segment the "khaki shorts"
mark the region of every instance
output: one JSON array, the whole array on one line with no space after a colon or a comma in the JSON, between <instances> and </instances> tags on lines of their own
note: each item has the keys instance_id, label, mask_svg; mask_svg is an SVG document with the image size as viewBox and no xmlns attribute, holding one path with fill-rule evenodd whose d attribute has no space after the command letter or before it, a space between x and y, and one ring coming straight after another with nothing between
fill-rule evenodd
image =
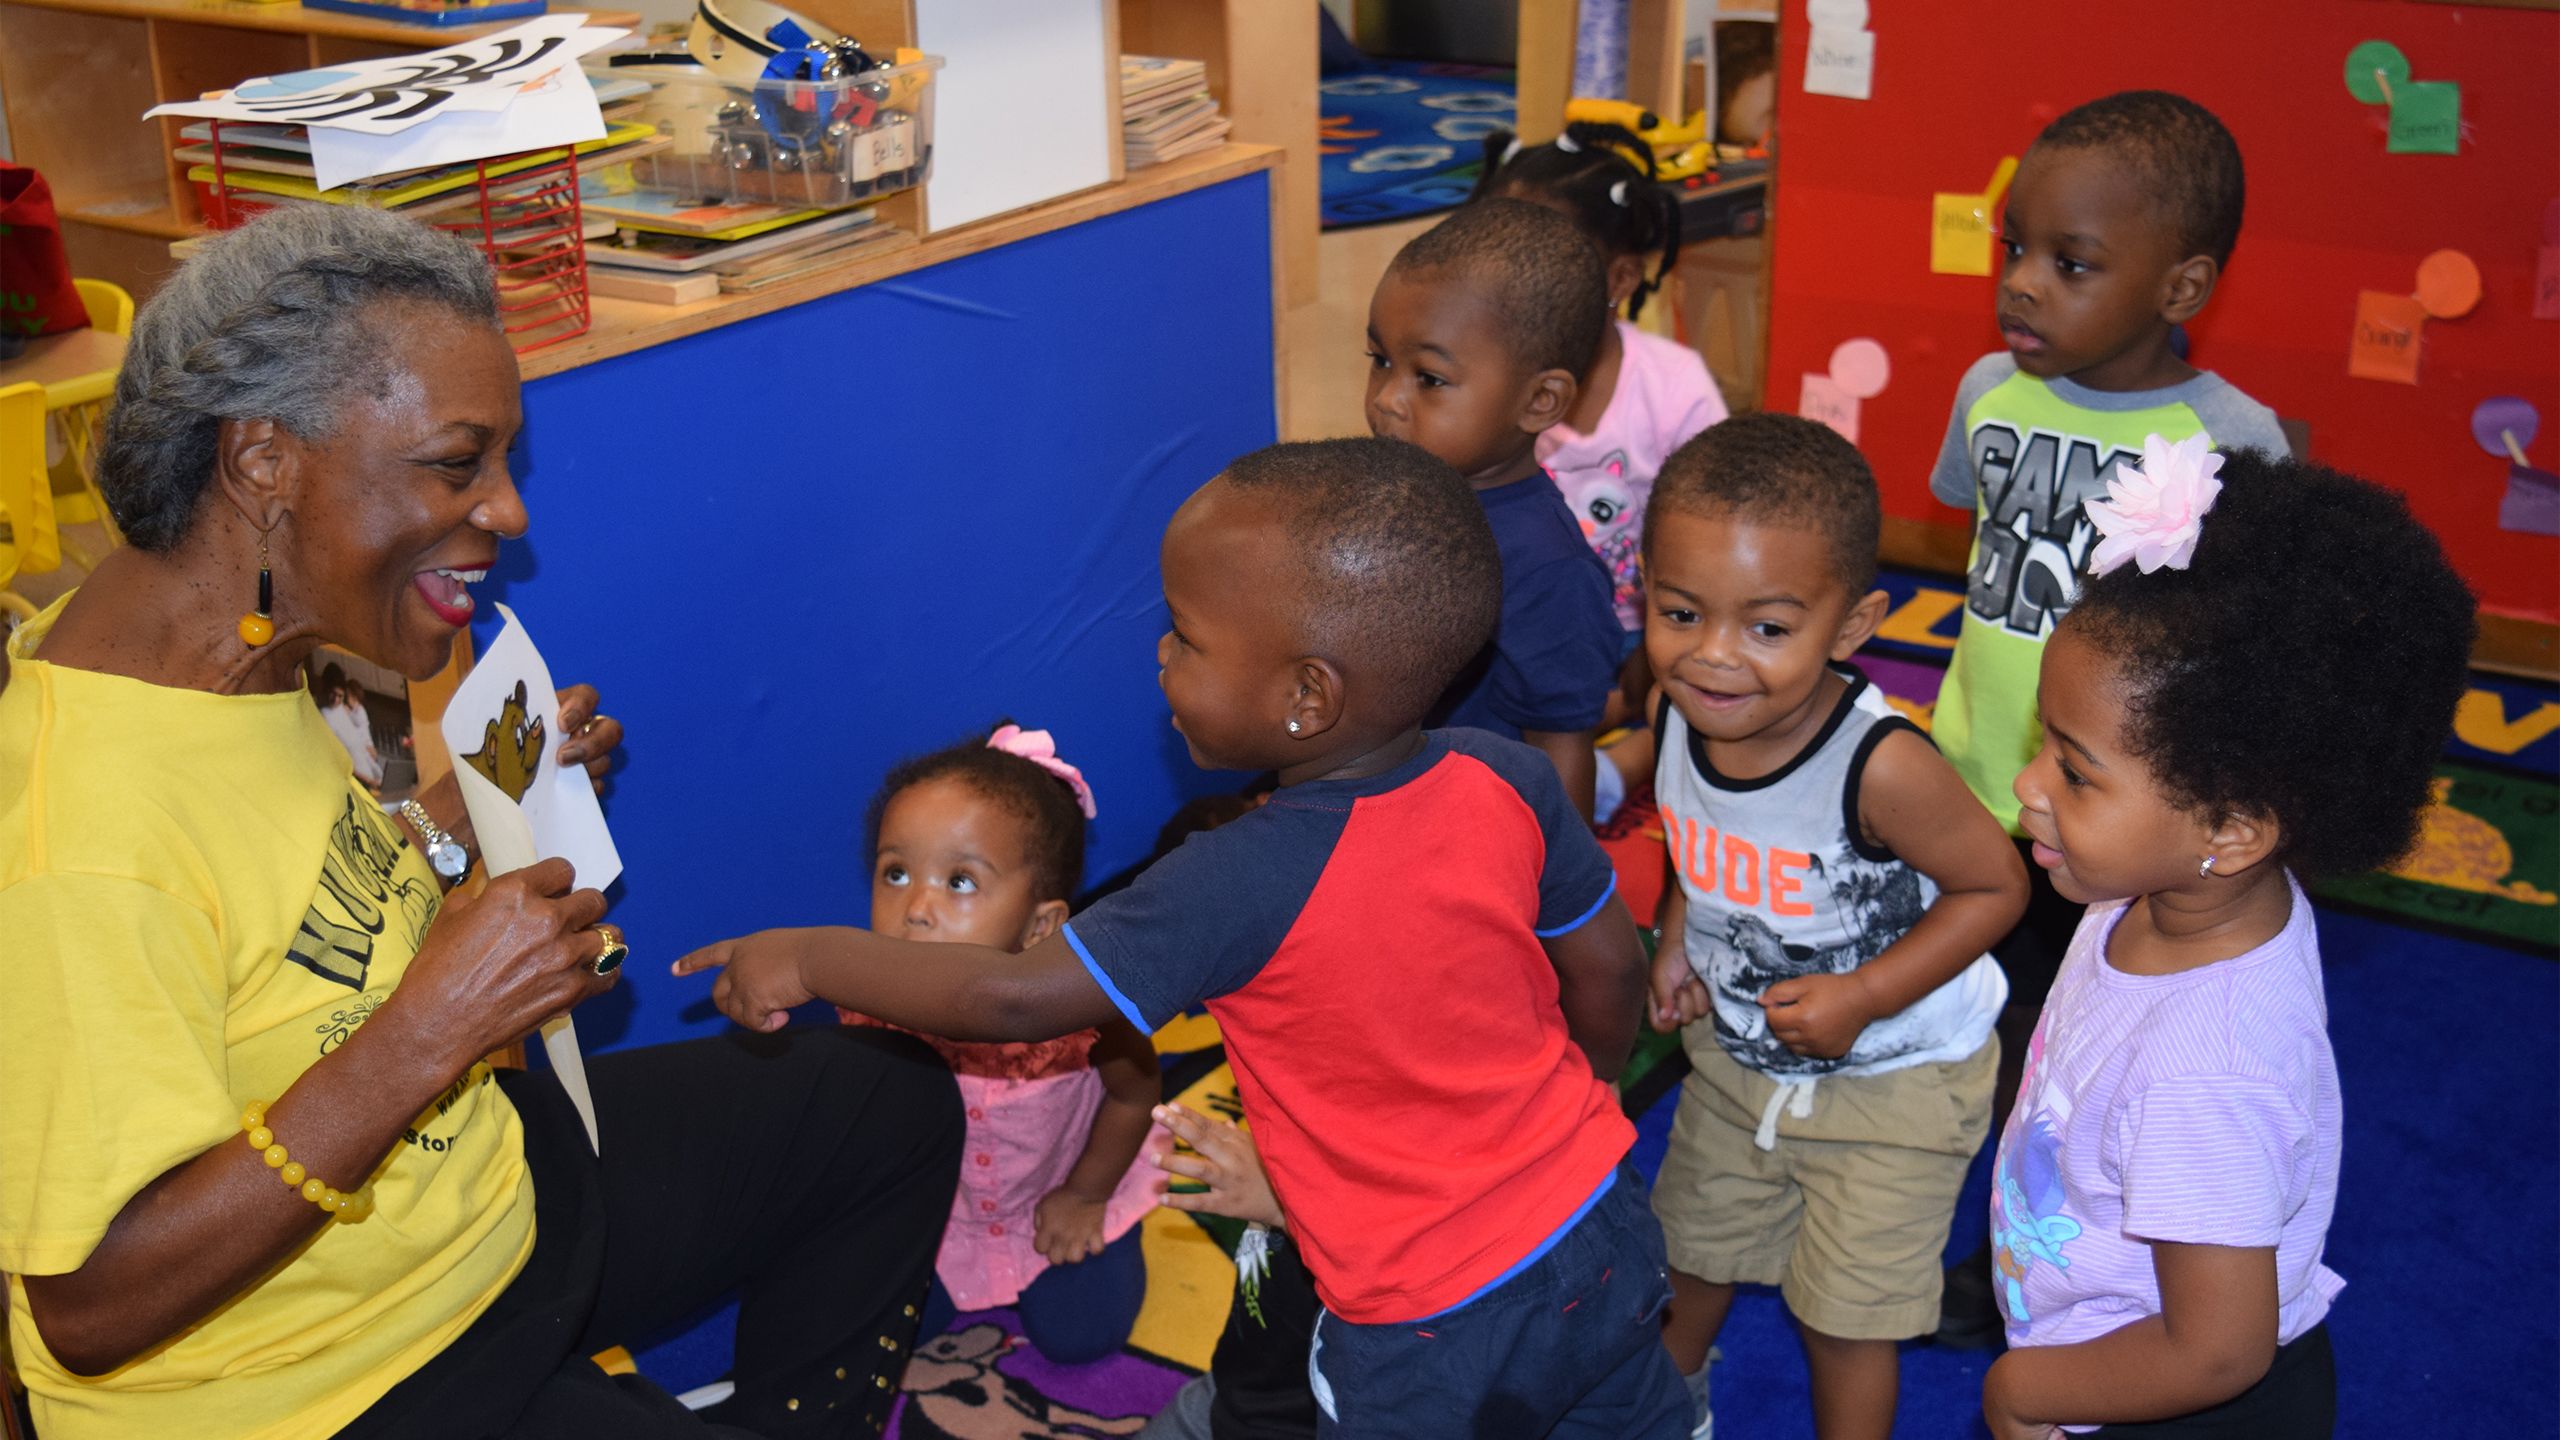
<instances>
[{"instance_id":1,"label":"khaki shorts","mask_svg":"<svg viewBox=\"0 0 2560 1440\"><path fill-rule=\"evenodd\" d=\"M1939 1320L1944 1249L1953 1212L1972 1160L1986 1138L2000 1050L1995 1036L1967 1059L1862 1077L1822 1077L1813 1090L1809 1117L1781 1114L1775 1150L1759 1150L1753 1137L1777 1083L1736 1063L1715 1043L1710 1025L1699 1024L1686 1035L1694 1072L1685 1080L1653 1198L1673 1268L1709 1283L1777 1284L1792 1314L1816 1332L1843 1339L1898 1340L1933 1332Z\"/></svg>"}]
</instances>

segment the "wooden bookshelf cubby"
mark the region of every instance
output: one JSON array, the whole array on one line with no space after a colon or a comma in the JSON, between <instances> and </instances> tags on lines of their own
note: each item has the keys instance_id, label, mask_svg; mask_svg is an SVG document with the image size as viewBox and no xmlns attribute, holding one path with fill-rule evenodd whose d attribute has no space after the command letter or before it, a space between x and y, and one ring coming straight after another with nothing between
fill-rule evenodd
<instances>
[{"instance_id":1,"label":"wooden bookshelf cubby","mask_svg":"<svg viewBox=\"0 0 2560 1440\"><path fill-rule=\"evenodd\" d=\"M45 174L61 219L65 244L75 274L112 280L141 298L174 266L168 242L202 232L202 216L184 167L170 158L182 121L144 121L146 109L262 75L431 48L515 22L476 28L424 27L247 0L0 0L0 88L14 157ZM631 14L598 14L599 23L634 24Z\"/></svg>"},{"instance_id":2,"label":"wooden bookshelf cubby","mask_svg":"<svg viewBox=\"0 0 2560 1440\"><path fill-rule=\"evenodd\" d=\"M1286 305L1305 303L1316 296L1319 192L1317 125L1319 70L1317 6L1292 0L1118 0L1118 51L1199 60L1206 66L1208 87L1232 123L1231 138L1235 143L1276 147L1284 153L1272 222ZM874 48L912 45L917 32L912 0L784 0L791 7ZM921 189L883 203L886 217L924 234ZM1115 63L1105 76L1111 115L1119 112L1119 76Z\"/></svg>"},{"instance_id":3,"label":"wooden bookshelf cubby","mask_svg":"<svg viewBox=\"0 0 2560 1440\"><path fill-rule=\"evenodd\" d=\"M431 48L515 22L476 28L423 27L250 0L0 0L0 91L16 159L45 173L56 199L74 272L111 280L144 297L173 266L166 244L202 232L203 218L184 166L170 159L182 121L143 121L148 108L260 75ZM1271 0L1119 0L1119 49L1202 60L1238 143L1275 146L1285 153L1274 216L1277 257L1289 305L1315 296L1318 183L1316 124L1318 68L1315 6ZM794 8L879 50L915 43L912 0L792 0ZM922 235L926 230L922 187L881 201L883 217ZM631 14L598 12L599 24L638 25ZM1115 65L1105 79L1116 115L1118 77Z\"/></svg>"}]
</instances>

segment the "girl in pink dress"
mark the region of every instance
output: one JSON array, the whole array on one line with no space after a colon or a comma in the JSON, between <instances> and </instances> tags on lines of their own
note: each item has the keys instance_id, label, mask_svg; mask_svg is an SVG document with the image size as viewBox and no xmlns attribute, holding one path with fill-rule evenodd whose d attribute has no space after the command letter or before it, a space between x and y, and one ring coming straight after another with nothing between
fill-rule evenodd
<instances>
[{"instance_id":1,"label":"girl in pink dress","mask_svg":"<svg viewBox=\"0 0 2560 1440\"><path fill-rule=\"evenodd\" d=\"M1161 1071L1151 1040L1124 1021L1041 1043L973 1043L923 1036L951 1065L965 1109L967 1133L959 1183L917 1343L946 1330L955 1313L1016 1305L1029 1342L1054 1362L1085 1363L1116 1353L1127 1341L1146 1288L1138 1222L1156 1203L1164 1180L1150 1157L1170 1150L1170 1138L1152 1125L1151 1109L1161 1098ZM983 742L971 741L904 762L890 772L868 811L872 931L916 940L972 943L1020 951L1048 937L1069 917L1069 897L1081 878L1086 821L1095 813L1091 792L1076 768L1057 758L1050 734L1007 724ZM881 1023L840 1010L849 1024Z\"/></svg>"}]
</instances>

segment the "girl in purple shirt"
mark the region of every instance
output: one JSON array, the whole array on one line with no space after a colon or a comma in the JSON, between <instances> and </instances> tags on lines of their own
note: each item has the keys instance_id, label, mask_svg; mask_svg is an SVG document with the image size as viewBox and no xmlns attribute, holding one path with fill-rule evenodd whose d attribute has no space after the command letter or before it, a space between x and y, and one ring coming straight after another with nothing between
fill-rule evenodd
<instances>
[{"instance_id":1,"label":"girl in purple shirt","mask_svg":"<svg viewBox=\"0 0 2560 1440\"><path fill-rule=\"evenodd\" d=\"M2033 856L2065 897L2090 905L2037 1025L1993 1177L1994 1284L2012 1348L1987 1375L1983 1410L1995 1440L2048 1440L2057 1429L2113 1437L2326 1437L2334 1428L2335 1372L2323 1319L2344 1282L2322 1262L2340 1169L2341 1113L2311 907L2294 876L2360 872L2389 863L2411 844L2466 675L2475 604L2436 543L2397 495L2348 476L2252 451L2216 456L2201 436L2171 446L2156 436L2087 511L2101 533L2086 589L2048 643L2041 666L2042 749L2014 783Z\"/></svg>"}]
</instances>

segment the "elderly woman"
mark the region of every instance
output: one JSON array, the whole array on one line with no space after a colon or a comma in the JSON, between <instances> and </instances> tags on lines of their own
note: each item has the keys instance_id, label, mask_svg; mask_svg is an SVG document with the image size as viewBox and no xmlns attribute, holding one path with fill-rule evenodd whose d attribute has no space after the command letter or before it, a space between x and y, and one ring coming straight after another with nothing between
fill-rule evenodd
<instances>
[{"instance_id":1,"label":"elderly woman","mask_svg":"<svg viewBox=\"0 0 2560 1440\"><path fill-rule=\"evenodd\" d=\"M549 1075L494 1071L482 1059L615 982L604 899L555 860L499 877L470 901L444 893L472 837L451 781L389 816L360 789L297 672L324 641L419 679L441 669L500 545L528 528L507 455L521 424L518 375L480 255L416 224L347 207L280 212L209 244L142 310L118 390L100 475L130 545L9 641L0 708L0 1271L8 1271L11 1338L44 1437L870 1435L886 1415L953 1191L961 1129L951 1081L919 1046L829 1030L599 1055L590 1068L602 1155ZM700 1416L589 1363L590 1352L665 1328L734 1287L743 1290L733 1399ZM621 733L583 686L562 693L562 760L601 773Z\"/></svg>"}]
</instances>

